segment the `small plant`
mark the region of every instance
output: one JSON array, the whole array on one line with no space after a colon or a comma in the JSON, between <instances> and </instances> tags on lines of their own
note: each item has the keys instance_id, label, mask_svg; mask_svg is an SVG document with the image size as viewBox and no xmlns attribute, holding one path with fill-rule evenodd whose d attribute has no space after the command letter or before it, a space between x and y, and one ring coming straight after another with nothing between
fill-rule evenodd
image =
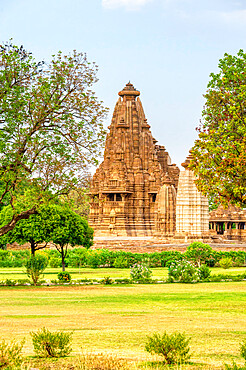
<instances>
[{"instance_id":1,"label":"small plant","mask_svg":"<svg viewBox=\"0 0 246 370\"><path fill-rule=\"evenodd\" d=\"M38 357L64 357L68 355L71 351L70 343L72 338L72 333L66 333L61 331L55 332L51 332L44 327L44 328L37 332L31 332L30 335L31 335L35 353L36 353Z\"/></svg>"},{"instance_id":2,"label":"small plant","mask_svg":"<svg viewBox=\"0 0 246 370\"><path fill-rule=\"evenodd\" d=\"M220 259L219 263L221 267L225 269L229 269L232 265L232 258L230 257L222 257L224 258Z\"/></svg>"},{"instance_id":3,"label":"small plant","mask_svg":"<svg viewBox=\"0 0 246 370\"><path fill-rule=\"evenodd\" d=\"M19 343L18 343L14 340L9 343L8 343L4 340L3 339L0 343L0 368L3 369L13 369L19 366L20 366L23 361L23 359L21 353L25 341L24 339Z\"/></svg>"},{"instance_id":4,"label":"small plant","mask_svg":"<svg viewBox=\"0 0 246 370\"><path fill-rule=\"evenodd\" d=\"M173 262L170 266L168 272L168 282L193 283L197 283L200 279L199 272L197 268L190 262L186 261L176 261L178 262Z\"/></svg>"},{"instance_id":5,"label":"small plant","mask_svg":"<svg viewBox=\"0 0 246 370\"><path fill-rule=\"evenodd\" d=\"M25 264L26 270L27 275L32 279L34 285L37 285L38 281L48 264L48 260L46 256L39 254L35 255L37 256L32 256L30 259L26 260Z\"/></svg>"},{"instance_id":6,"label":"small plant","mask_svg":"<svg viewBox=\"0 0 246 370\"><path fill-rule=\"evenodd\" d=\"M225 364L225 370L246 370L246 366L242 366L242 367L237 365L234 361L231 366L227 364Z\"/></svg>"},{"instance_id":7,"label":"small plant","mask_svg":"<svg viewBox=\"0 0 246 370\"><path fill-rule=\"evenodd\" d=\"M106 285L110 285L113 284L113 280L108 276L106 277L105 277L101 280L102 284Z\"/></svg>"},{"instance_id":8,"label":"small plant","mask_svg":"<svg viewBox=\"0 0 246 370\"><path fill-rule=\"evenodd\" d=\"M146 351L152 353L150 354L155 354L160 355L164 357L164 362L167 364L178 364L186 362L190 358L189 351L190 351L189 344L190 338L187 339L185 333L179 333L177 332L169 335L165 331L163 335L156 333L151 336L147 336L147 341L145 347Z\"/></svg>"},{"instance_id":9,"label":"small plant","mask_svg":"<svg viewBox=\"0 0 246 370\"><path fill-rule=\"evenodd\" d=\"M149 280L150 280L152 273L151 271L146 264L142 263L136 263L138 264L134 264L132 268L131 267L130 276L131 280L137 282L145 282Z\"/></svg>"},{"instance_id":10,"label":"small plant","mask_svg":"<svg viewBox=\"0 0 246 370\"><path fill-rule=\"evenodd\" d=\"M198 268L198 271L199 277L201 281L206 279L210 277L211 271L207 265L206 264L202 264L200 268Z\"/></svg>"},{"instance_id":11,"label":"small plant","mask_svg":"<svg viewBox=\"0 0 246 370\"><path fill-rule=\"evenodd\" d=\"M70 273L66 272L59 272L57 276L58 276L58 278L59 282L65 283L64 282L70 283L69 282L71 281L71 277Z\"/></svg>"}]
</instances>

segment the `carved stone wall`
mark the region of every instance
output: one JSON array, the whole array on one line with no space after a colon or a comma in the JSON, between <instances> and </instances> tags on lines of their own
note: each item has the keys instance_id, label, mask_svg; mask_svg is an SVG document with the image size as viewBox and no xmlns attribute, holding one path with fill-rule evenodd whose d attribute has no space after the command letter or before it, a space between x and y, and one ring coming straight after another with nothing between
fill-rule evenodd
<instances>
[{"instance_id":1,"label":"carved stone wall","mask_svg":"<svg viewBox=\"0 0 246 370\"><path fill-rule=\"evenodd\" d=\"M170 235L175 229L175 200L179 174L179 170L177 166L171 163L170 157L163 146L156 145L156 141L152 135L139 97L140 92L135 89L132 84L128 83L123 90L119 92L119 98L116 104L106 140L104 160L94 174L90 191L91 199L89 223L94 228L96 236L105 235L150 236L157 232ZM156 200L164 198L172 205L170 215L168 207L163 206L157 206Z\"/></svg>"},{"instance_id":2,"label":"carved stone wall","mask_svg":"<svg viewBox=\"0 0 246 370\"><path fill-rule=\"evenodd\" d=\"M179 177L177 196L176 207L176 230L175 239L181 239L185 241L196 240L209 240L209 213L208 202L207 198L198 191L194 181L195 181L195 177L192 171L188 167L189 162L191 157L189 155L186 160L182 165L185 169L185 171L181 171Z\"/></svg>"}]
</instances>

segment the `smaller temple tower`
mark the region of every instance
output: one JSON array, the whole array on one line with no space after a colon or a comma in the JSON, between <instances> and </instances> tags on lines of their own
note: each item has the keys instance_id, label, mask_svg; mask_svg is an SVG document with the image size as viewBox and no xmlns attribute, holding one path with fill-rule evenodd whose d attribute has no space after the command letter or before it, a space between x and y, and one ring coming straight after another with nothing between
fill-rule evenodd
<instances>
[{"instance_id":1,"label":"smaller temple tower","mask_svg":"<svg viewBox=\"0 0 246 370\"><path fill-rule=\"evenodd\" d=\"M194 173L189 169L189 165L191 158L190 154L182 165L185 170L180 172L177 195L176 208L176 230L175 239L181 240L186 242L196 240L209 241L209 214L208 199L200 192L198 190L196 186Z\"/></svg>"}]
</instances>

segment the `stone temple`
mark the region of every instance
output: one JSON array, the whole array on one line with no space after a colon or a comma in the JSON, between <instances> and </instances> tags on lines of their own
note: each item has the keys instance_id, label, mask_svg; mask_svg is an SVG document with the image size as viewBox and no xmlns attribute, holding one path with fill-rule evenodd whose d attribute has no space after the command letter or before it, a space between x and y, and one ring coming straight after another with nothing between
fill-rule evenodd
<instances>
[{"instance_id":1,"label":"stone temple","mask_svg":"<svg viewBox=\"0 0 246 370\"><path fill-rule=\"evenodd\" d=\"M178 239L184 238L189 239L200 238L204 235L208 235L208 201L195 189L193 174L184 163L185 171L180 171L176 165L171 163L170 157L164 146L158 145L151 132L139 97L140 92L129 82L119 94L119 98L116 104L106 140L104 159L93 176L90 191L91 198L89 223L94 228L96 236L151 236L173 238L176 234Z\"/></svg>"}]
</instances>

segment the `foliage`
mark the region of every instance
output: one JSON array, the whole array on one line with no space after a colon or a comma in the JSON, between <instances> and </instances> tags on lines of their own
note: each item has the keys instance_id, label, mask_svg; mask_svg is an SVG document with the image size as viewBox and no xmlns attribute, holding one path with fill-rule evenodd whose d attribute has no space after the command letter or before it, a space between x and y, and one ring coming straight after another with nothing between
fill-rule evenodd
<instances>
[{"instance_id":1,"label":"foliage","mask_svg":"<svg viewBox=\"0 0 246 370\"><path fill-rule=\"evenodd\" d=\"M27 259L25 264L26 270L27 275L32 279L34 285L37 285L38 281L48 264L48 259L44 255L38 254L35 256L31 256L28 260Z\"/></svg>"},{"instance_id":2,"label":"foliage","mask_svg":"<svg viewBox=\"0 0 246 370\"><path fill-rule=\"evenodd\" d=\"M80 216L74 212L65 205L54 204L54 205L45 206L42 218L44 222L45 232L47 234L61 256L62 262L62 268L65 272L65 259L67 255L68 246L74 247L76 245L80 245L89 248L93 243L93 229L89 227L88 222Z\"/></svg>"},{"instance_id":3,"label":"foliage","mask_svg":"<svg viewBox=\"0 0 246 370\"><path fill-rule=\"evenodd\" d=\"M209 258L212 253L213 250L212 249L208 244L205 244L201 242L194 242L189 245L185 254L185 257L190 261L194 261L194 262L199 268L201 265L201 263L205 263L205 261Z\"/></svg>"},{"instance_id":4,"label":"foliage","mask_svg":"<svg viewBox=\"0 0 246 370\"><path fill-rule=\"evenodd\" d=\"M24 339L19 343L18 343L14 340L8 343L3 339L0 343L0 368L3 369L13 369L21 365L23 361L23 358L21 354L23 346L25 341Z\"/></svg>"},{"instance_id":5,"label":"foliage","mask_svg":"<svg viewBox=\"0 0 246 370\"><path fill-rule=\"evenodd\" d=\"M116 268L126 268L128 267L128 263L126 258L124 257L126 256L121 255L117 257L116 257L114 261L113 266Z\"/></svg>"},{"instance_id":6,"label":"foliage","mask_svg":"<svg viewBox=\"0 0 246 370\"><path fill-rule=\"evenodd\" d=\"M70 273L66 272L62 272L64 271L58 273L58 278L59 282L69 282L71 281L71 277Z\"/></svg>"},{"instance_id":7,"label":"foliage","mask_svg":"<svg viewBox=\"0 0 246 370\"><path fill-rule=\"evenodd\" d=\"M203 264L198 268L199 279L202 281L209 278L211 273L211 271L207 265Z\"/></svg>"},{"instance_id":8,"label":"foliage","mask_svg":"<svg viewBox=\"0 0 246 370\"><path fill-rule=\"evenodd\" d=\"M3 234L12 229L20 219L27 218L38 210L40 204L48 202L57 195L66 194L76 186L83 186L83 182L90 164L96 164L104 143L105 133L103 122L107 111L91 89L92 85L97 81L97 65L89 62L85 54L74 51L69 55L64 55L59 51L57 55L52 57L50 63L36 62L33 56L22 47L15 46L11 42L0 45L0 192L0 207L11 205L0 225L0 233Z\"/></svg>"},{"instance_id":9,"label":"foliage","mask_svg":"<svg viewBox=\"0 0 246 370\"><path fill-rule=\"evenodd\" d=\"M51 257L49 261L49 264L51 268L54 268L61 267L61 262L60 258L56 257Z\"/></svg>"},{"instance_id":10,"label":"foliage","mask_svg":"<svg viewBox=\"0 0 246 370\"><path fill-rule=\"evenodd\" d=\"M68 333L62 332L64 331L51 332L45 327L36 332L31 332L30 335L31 335L35 353L36 353L38 357L64 357L68 355L71 351L70 343L72 338L72 333L68 332Z\"/></svg>"},{"instance_id":11,"label":"foliage","mask_svg":"<svg viewBox=\"0 0 246 370\"><path fill-rule=\"evenodd\" d=\"M175 262L170 265L168 272L168 282L175 283L173 282L186 283L195 283L199 281L200 279L200 275L198 269L190 262L186 261L182 261L180 262Z\"/></svg>"},{"instance_id":12,"label":"foliage","mask_svg":"<svg viewBox=\"0 0 246 370\"><path fill-rule=\"evenodd\" d=\"M144 263L138 263L133 265L130 271L130 277L132 281L139 282L144 282L150 280L152 273L148 266Z\"/></svg>"},{"instance_id":13,"label":"foliage","mask_svg":"<svg viewBox=\"0 0 246 370\"><path fill-rule=\"evenodd\" d=\"M196 181L199 190L211 197L219 203L226 205L229 203L244 207L246 204L246 128L245 124L246 108L246 55L243 50L240 50L236 56L225 54L223 59L219 59L219 73L210 73L210 79L205 96L206 101L204 109L202 113L203 119L198 130L199 136L194 145L191 152L193 157L190 167L198 177Z\"/></svg>"},{"instance_id":14,"label":"foliage","mask_svg":"<svg viewBox=\"0 0 246 370\"><path fill-rule=\"evenodd\" d=\"M231 267L232 265L232 261L231 257L222 257L224 258L220 259L219 263L222 268L227 269Z\"/></svg>"},{"instance_id":15,"label":"foliage","mask_svg":"<svg viewBox=\"0 0 246 370\"><path fill-rule=\"evenodd\" d=\"M242 357L243 357L246 363L246 339L241 343L240 348L240 352Z\"/></svg>"},{"instance_id":16,"label":"foliage","mask_svg":"<svg viewBox=\"0 0 246 370\"><path fill-rule=\"evenodd\" d=\"M190 358L189 351L190 351L189 344L190 338L187 339L185 333L180 333L176 332L169 335L165 331L163 335L155 333L151 336L147 336L147 341L145 347L146 351L150 352L152 354L156 354L160 355L164 357L164 362L167 364L178 364L186 362Z\"/></svg>"},{"instance_id":17,"label":"foliage","mask_svg":"<svg viewBox=\"0 0 246 370\"><path fill-rule=\"evenodd\" d=\"M109 277L111 276L106 276L108 277L104 277L101 281L101 283L105 285L109 285L113 284L113 280Z\"/></svg>"}]
</instances>

